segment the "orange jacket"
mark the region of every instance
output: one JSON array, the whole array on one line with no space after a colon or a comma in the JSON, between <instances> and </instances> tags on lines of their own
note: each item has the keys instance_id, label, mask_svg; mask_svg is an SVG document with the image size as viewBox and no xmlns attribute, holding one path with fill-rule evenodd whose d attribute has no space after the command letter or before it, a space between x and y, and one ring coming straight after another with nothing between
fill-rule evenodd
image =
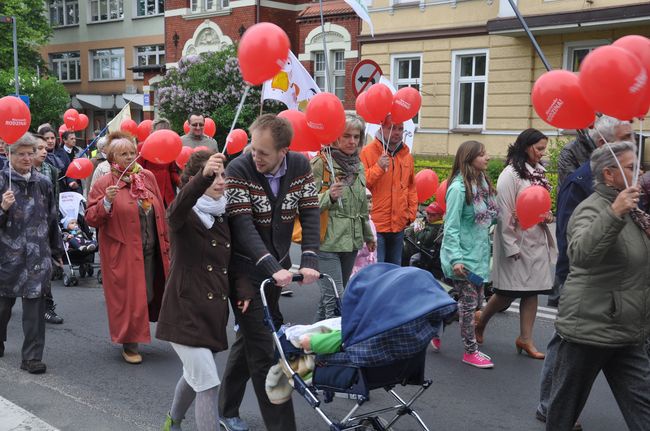
<instances>
[{"instance_id":1,"label":"orange jacket","mask_svg":"<svg viewBox=\"0 0 650 431\"><path fill-rule=\"evenodd\" d=\"M376 163L383 153L383 144L376 139L362 149L360 157L366 172L367 188L372 192L372 205L371 218L376 227L377 232L383 233L388 232L402 232L408 224L415 220L418 205L416 189L414 179L414 161L408 148L404 144L393 157L389 154L390 161L388 169L385 171Z\"/></svg>"}]
</instances>

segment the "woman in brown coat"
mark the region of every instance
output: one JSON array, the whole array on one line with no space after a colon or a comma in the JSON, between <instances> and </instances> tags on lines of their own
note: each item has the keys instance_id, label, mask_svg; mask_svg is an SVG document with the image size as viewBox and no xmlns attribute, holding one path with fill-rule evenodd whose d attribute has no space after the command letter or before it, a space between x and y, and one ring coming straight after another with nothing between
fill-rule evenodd
<instances>
[{"instance_id":1,"label":"woman in brown coat","mask_svg":"<svg viewBox=\"0 0 650 431\"><path fill-rule=\"evenodd\" d=\"M216 353L227 348L228 300L230 296L228 270L230 255L230 233L225 212L226 201L223 195L225 189L224 156L207 151L200 151L192 155L185 168L181 180L183 187L167 211L171 245L171 269L166 288L156 333L157 338L169 341L183 363L183 374L177 384L171 408L162 430L180 429L180 423L191 403L196 398L195 408L196 422L199 430L213 430L219 428L218 405L218 388L220 381L216 364ZM245 312L249 301L240 301L236 304ZM243 297L252 297L252 293L240 292Z\"/></svg>"}]
</instances>

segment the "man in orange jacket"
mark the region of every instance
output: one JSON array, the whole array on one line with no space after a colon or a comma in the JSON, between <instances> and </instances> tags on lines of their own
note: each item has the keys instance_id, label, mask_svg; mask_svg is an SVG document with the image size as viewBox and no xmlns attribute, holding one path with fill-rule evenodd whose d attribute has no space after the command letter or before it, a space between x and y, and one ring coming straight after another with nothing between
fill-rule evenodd
<instances>
[{"instance_id":1,"label":"man in orange jacket","mask_svg":"<svg viewBox=\"0 0 650 431\"><path fill-rule=\"evenodd\" d=\"M371 191L373 200L371 218L377 229L377 261L382 262L388 262L400 265L402 254L404 229L415 220L417 209L417 194L414 179L414 162L408 147L403 142L403 136L404 128L402 123L393 124L389 115L382 124L377 137L361 151L361 160L364 166L366 174L367 188Z\"/></svg>"}]
</instances>

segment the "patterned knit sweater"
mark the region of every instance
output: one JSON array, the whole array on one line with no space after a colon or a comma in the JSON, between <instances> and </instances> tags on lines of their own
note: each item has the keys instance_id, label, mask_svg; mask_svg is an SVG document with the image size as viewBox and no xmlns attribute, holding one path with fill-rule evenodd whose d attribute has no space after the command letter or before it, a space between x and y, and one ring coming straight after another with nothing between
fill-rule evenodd
<instances>
[{"instance_id":1,"label":"patterned knit sweater","mask_svg":"<svg viewBox=\"0 0 650 431\"><path fill-rule=\"evenodd\" d=\"M295 217L299 214L303 230L302 253L300 267L318 269L319 227L319 209L318 196L309 162L303 155L290 152L286 155L287 163L287 172L281 179L278 195L274 196L266 177L257 171L250 153L238 157L229 163L226 169L226 194L233 246L231 265L235 270L245 271L253 276L269 277L277 271L291 268L289 253Z\"/></svg>"}]
</instances>

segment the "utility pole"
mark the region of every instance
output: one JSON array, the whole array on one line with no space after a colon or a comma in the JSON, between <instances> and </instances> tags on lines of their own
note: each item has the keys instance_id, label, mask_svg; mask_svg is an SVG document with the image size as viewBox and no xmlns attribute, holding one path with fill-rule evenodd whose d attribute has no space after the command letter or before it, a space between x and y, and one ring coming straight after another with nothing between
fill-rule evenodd
<instances>
[{"instance_id":1,"label":"utility pole","mask_svg":"<svg viewBox=\"0 0 650 431\"><path fill-rule=\"evenodd\" d=\"M13 40L14 68L15 92L16 96L20 95L19 94L19 87L18 64L18 58L17 35L17 23L16 17L0 15L0 23L3 23L7 24L12 23L13 29L12 28Z\"/></svg>"}]
</instances>

